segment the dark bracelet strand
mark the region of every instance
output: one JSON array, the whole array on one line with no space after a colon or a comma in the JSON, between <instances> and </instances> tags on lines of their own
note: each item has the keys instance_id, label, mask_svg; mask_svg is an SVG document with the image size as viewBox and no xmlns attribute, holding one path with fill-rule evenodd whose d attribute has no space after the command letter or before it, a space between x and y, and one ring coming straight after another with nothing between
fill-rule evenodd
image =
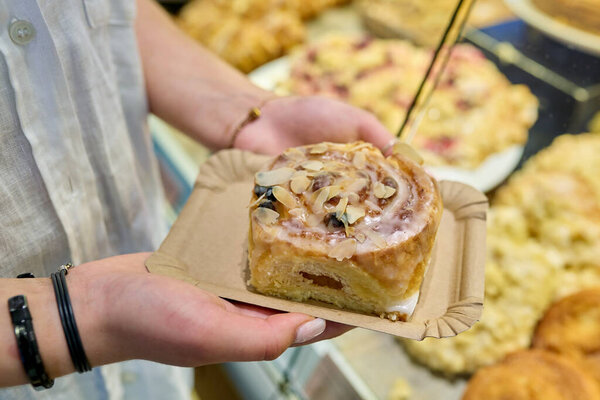
<instances>
[{"instance_id":1,"label":"dark bracelet strand","mask_svg":"<svg viewBox=\"0 0 600 400\"><path fill-rule=\"evenodd\" d=\"M84 350L77 326L66 282L66 275L72 266L71 264L67 264L60 267L58 272L51 273L51 276L61 320L70 355L74 366L77 372L82 373L92 370Z\"/></svg>"},{"instance_id":2,"label":"dark bracelet strand","mask_svg":"<svg viewBox=\"0 0 600 400\"><path fill-rule=\"evenodd\" d=\"M8 299L8 306L13 326L20 358L25 371L34 389L38 391L52 387L54 383L54 379L50 379L46 371L40 354L26 297L23 295L18 295Z\"/></svg>"}]
</instances>

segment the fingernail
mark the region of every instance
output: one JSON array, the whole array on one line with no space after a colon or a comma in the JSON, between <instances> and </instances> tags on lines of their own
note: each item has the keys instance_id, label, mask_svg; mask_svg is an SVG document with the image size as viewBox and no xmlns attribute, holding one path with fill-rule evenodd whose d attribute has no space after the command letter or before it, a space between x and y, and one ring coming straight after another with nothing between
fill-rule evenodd
<instances>
[{"instance_id":1,"label":"fingernail","mask_svg":"<svg viewBox=\"0 0 600 400\"><path fill-rule=\"evenodd\" d=\"M297 329L294 344L298 344L306 342L318 336L324 332L326 325L326 321L320 318L316 318L312 320L303 324Z\"/></svg>"}]
</instances>

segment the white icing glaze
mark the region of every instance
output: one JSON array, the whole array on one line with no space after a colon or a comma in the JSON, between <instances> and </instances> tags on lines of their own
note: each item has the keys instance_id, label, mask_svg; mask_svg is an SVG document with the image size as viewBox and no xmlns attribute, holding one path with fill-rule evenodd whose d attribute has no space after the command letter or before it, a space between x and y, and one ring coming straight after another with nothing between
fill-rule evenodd
<instances>
[{"instance_id":1,"label":"white icing glaze","mask_svg":"<svg viewBox=\"0 0 600 400\"><path fill-rule=\"evenodd\" d=\"M324 166L319 173L332 172L335 176L328 186L335 185L341 188L336 195L340 197L350 197L354 205L368 208L373 211L360 218L352 225L356 232L363 232L370 229L378 233L385 238L388 245L394 245L419 233L427 222L427 212L433 200L432 196L418 197L418 184L431 184L431 182L414 182L422 177L411 177L408 172L396 168L390 163L376 150L370 152L365 150L360 153L365 154L365 168L357 169L354 164L356 148L372 147L366 143L356 147L353 152L346 144L327 144L327 150L322 153L319 147L319 154L311 153L310 147L298 148L305 155L301 158L295 149L292 157L279 157L270 169L296 168L315 169L317 164ZM301 194L291 194L297 199L298 205L304 212L299 212L280 218L279 222L284 228L277 232L278 239L288 241L301 248L309 248L327 254L327 249L348 238L342 229L333 231L325 225L324 218L328 213L335 212L337 206L326 203L315 204L316 196L311 186ZM396 191L383 205L373 192L373 184L386 177L392 177L397 185ZM355 255L373 251L379 248L368 238L361 243L357 243ZM360 183L368 176L366 196L357 202ZM402 211L408 211L408 216L404 221L399 216ZM289 190L289 182L281 185ZM321 239L316 241L312 234L318 235ZM377 208L369 207L369 203L377 205Z\"/></svg>"},{"instance_id":2,"label":"white icing glaze","mask_svg":"<svg viewBox=\"0 0 600 400\"><path fill-rule=\"evenodd\" d=\"M386 306L386 312L398 312L403 313L409 316L413 313L415 308L418 301L420 292L416 292L416 293L409 297L397 303L390 305Z\"/></svg>"}]
</instances>

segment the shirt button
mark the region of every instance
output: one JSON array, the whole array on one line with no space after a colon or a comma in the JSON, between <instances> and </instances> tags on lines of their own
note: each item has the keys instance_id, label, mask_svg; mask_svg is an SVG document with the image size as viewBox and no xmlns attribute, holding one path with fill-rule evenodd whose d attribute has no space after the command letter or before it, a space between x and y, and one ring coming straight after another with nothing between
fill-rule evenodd
<instances>
[{"instance_id":1,"label":"shirt button","mask_svg":"<svg viewBox=\"0 0 600 400\"><path fill-rule=\"evenodd\" d=\"M22 20L18 20L11 23L9 27L9 36L13 42L19 45L24 45L30 42L35 36L35 29L31 23L27 21Z\"/></svg>"}]
</instances>

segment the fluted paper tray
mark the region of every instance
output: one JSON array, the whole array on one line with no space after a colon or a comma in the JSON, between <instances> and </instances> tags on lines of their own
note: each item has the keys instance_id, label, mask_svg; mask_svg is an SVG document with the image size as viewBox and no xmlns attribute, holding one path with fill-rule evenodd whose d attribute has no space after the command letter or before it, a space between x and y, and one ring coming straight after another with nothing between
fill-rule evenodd
<instances>
[{"instance_id":1,"label":"fluted paper tray","mask_svg":"<svg viewBox=\"0 0 600 400\"><path fill-rule=\"evenodd\" d=\"M269 157L236 150L226 150L213 155L201 168L192 193L167 237L156 252L145 263L150 272L178 278L221 297L279 310L304 313L329 320L418 340L428 337L451 337L471 327L480 317L483 305L487 198L480 192L463 184L445 181L440 183L444 209L431 262L426 272L416 307L408 322L394 322L371 315L337 309L329 304L313 301L301 303L258 294L247 286L248 274L246 245L249 228L248 205L252 191L254 173L268 161Z\"/></svg>"}]
</instances>

